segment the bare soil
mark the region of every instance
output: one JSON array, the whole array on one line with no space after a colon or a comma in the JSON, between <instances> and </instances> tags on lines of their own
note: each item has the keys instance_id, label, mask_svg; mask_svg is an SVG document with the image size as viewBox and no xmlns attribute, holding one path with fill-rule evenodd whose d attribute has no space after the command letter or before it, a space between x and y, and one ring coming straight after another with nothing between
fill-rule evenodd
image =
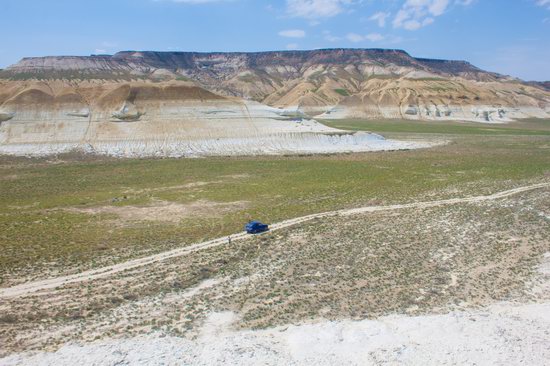
<instances>
[{"instance_id":1,"label":"bare soil","mask_svg":"<svg viewBox=\"0 0 550 366\"><path fill-rule=\"evenodd\" d=\"M158 201L151 205L145 206L105 206L86 208L75 207L66 209L67 211L94 215L107 214L116 215L117 219L112 221L118 225L126 222L139 221L156 221L177 223L186 218L191 217L216 217L223 213L227 213L236 210L240 210L246 208L247 202L243 201L223 203L202 200L187 204L180 204L172 202Z\"/></svg>"}]
</instances>

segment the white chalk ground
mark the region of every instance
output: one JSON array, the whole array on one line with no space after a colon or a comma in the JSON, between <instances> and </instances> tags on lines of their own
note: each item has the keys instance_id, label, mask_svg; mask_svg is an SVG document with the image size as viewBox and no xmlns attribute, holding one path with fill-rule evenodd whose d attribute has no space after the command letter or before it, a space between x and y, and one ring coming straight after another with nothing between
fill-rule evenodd
<instances>
[{"instance_id":1,"label":"white chalk ground","mask_svg":"<svg viewBox=\"0 0 550 366\"><path fill-rule=\"evenodd\" d=\"M153 141L141 140L112 142L74 143L13 144L0 145L0 154L22 156L46 156L77 151L90 154L135 158L150 157L186 157L231 156L301 154L322 154L363 152L405 150L434 147L446 143L446 141L410 141L388 140L377 134L360 132L340 135L339 134L307 133L297 132L291 133L268 135L259 135L255 137L206 139L193 141L177 140L161 140Z\"/></svg>"},{"instance_id":2,"label":"white chalk ground","mask_svg":"<svg viewBox=\"0 0 550 366\"><path fill-rule=\"evenodd\" d=\"M526 118L549 118L549 111L543 108L524 106L513 108L490 105L472 105L468 106L460 105L431 105L417 105L408 107L395 105L393 106L364 106L366 105L352 106L338 105L327 108L326 112L316 116L316 118L323 119L359 119L363 118L402 119L428 121L437 121L441 122L452 121L472 122L484 124L503 124Z\"/></svg>"},{"instance_id":3,"label":"white chalk ground","mask_svg":"<svg viewBox=\"0 0 550 366\"><path fill-rule=\"evenodd\" d=\"M104 111L87 111L83 115L70 110L42 111L21 111L8 121L0 124L0 154L22 156L45 156L77 151L93 154L121 157L182 157L314 154L380 151L426 148L446 143L442 141L409 141L387 140L382 136L372 133L343 131L326 126L314 120L302 118L296 110L275 109L255 102L238 103L234 101L209 101L198 104L189 102L182 105L143 106L145 113L137 122L113 121L111 114Z\"/></svg>"},{"instance_id":4,"label":"white chalk ground","mask_svg":"<svg viewBox=\"0 0 550 366\"><path fill-rule=\"evenodd\" d=\"M517 303L503 302L475 310L454 311L449 313L419 316L394 315L372 320L331 322L321 320L314 323L281 327L264 330L235 330L233 324L239 319L233 312L211 313L196 338L191 340L157 333L126 339L103 340L88 344L67 344L54 353L42 352L15 354L0 360L0 365L60 365L243 365L496 365L550 365L550 303L546 300L539 303ZM527 286L531 294L540 299L548 299L550 287L550 253L546 253L539 268L539 272ZM215 286L217 281L207 280L181 296L194 296L204 288Z\"/></svg>"},{"instance_id":5,"label":"white chalk ground","mask_svg":"<svg viewBox=\"0 0 550 366\"><path fill-rule=\"evenodd\" d=\"M550 303L523 305L500 303L478 311L457 312L441 315L410 317L400 315L381 318L377 320L323 322L257 331L231 331L231 323L236 319L232 313L221 313L211 314L197 339L191 340L154 334L131 339L103 341L85 345L68 344L54 353L44 353L11 356L0 361L1 365L220 365L376 365L380 364L421 365L542 365L550 363Z\"/></svg>"}]
</instances>

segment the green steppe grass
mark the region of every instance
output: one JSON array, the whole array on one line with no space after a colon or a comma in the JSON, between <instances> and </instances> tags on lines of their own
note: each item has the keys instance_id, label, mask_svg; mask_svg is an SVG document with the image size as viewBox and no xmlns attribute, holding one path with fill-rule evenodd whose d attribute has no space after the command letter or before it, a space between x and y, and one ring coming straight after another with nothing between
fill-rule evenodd
<instances>
[{"instance_id":1,"label":"green steppe grass","mask_svg":"<svg viewBox=\"0 0 550 366\"><path fill-rule=\"evenodd\" d=\"M73 272L190 244L240 231L247 220L256 218L269 223L307 214L343 208L460 196L486 194L524 184L550 180L550 121L529 120L507 125L488 125L448 122L442 123L391 121L334 121L327 124L344 129L380 132L389 137L450 140L449 144L429 149L407 151L315 156L263 157L185 159L118 159L68 155L50 159L35 159L0 157L0 284L9 285L18 277L32 278L44 276L44 271L60 271L54 274ZM230 212L222 212L216 217L199 216L182 218L180 223L152 222L128 222L118 225L112 223L118 219L112 215L91 215L63 210L76 207L86 208L110 205L127 206L148 205L160 200L185 204L203 200L218 202L248 201L246 208ZM177 186L198 182L211 183L187 188ZM175 186L164 190L150 190Z\"/></svg>"},{"instance_id":2,"label":"green steppe grass","mask_svg":"<svg viewBox=\"0 0 550 366\"><path fill-rule=\"evenodd\" d=\"M477 135L537 135L550 136L550 120L532 119L528 119L517 122L502 124L489 124L462 122L419 121L403 120L363 120L345 119L343 120L325 120L324 123L332 127L348 130L357 131L371 131L383 133L411 133Z\"/></svg>"}]
</instances>

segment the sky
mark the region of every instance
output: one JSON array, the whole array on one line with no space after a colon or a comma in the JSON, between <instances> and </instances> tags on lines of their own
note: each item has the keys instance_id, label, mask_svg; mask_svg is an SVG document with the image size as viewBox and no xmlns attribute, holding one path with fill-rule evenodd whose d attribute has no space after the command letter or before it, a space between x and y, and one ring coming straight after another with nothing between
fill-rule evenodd
<instances>
[{"instance_id":1,"label":"sky","mask_svg":"<svg viewBox=\"0 0 550 366\"><path fill-rule=\"evenodd\" d=\"M550 80L550 0L0 0L0 11L4 36L0 42L0 69L16 62L20 59L32 56L110 54L123 50L186 51L257 51L332 48L402 48L414 57L465 60L481 68L529 80Z\"/></svg>"}]
</instances>

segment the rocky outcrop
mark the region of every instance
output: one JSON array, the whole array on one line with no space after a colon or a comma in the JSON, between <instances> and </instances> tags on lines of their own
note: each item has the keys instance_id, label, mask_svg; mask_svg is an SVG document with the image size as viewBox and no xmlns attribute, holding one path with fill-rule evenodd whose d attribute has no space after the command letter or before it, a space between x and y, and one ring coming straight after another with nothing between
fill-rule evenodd
<instances>
[{"instance_id":1,"label":"rocky outcrop","mask_svg":"<svg viewBox=\"0 0 550 366\"><path fill-rule=\"evenodd\" d=\"M130 122L137 121L146 113L138 111L137 107L130 102L125 102L119 111L113 113L112 117L116 120Z\"/></svg>"}]
</instances>

